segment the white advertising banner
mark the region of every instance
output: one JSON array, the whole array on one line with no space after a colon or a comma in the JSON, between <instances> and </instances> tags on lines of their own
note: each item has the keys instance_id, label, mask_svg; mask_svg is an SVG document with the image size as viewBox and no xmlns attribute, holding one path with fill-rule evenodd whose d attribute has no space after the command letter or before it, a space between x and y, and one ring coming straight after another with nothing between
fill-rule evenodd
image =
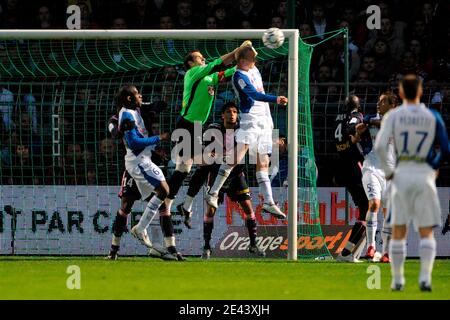
<instances>
[{"instance_id":1,"label":"white advertising banner","mask_svg":"<svg viewBox=\"0 0 450 320\"><path fill-rule=\"evenodd\" d=\"M117 193L119 188L110 186L0 186L0 254L73 255L107 255L111 241L111 227L120 203ZM351 199L349 205L349 223L346 222L345 210L346 206L344 188L318 188L319 215L321 224L334 228L324 228L324 235L332 237L331 230L353 224L358 213ZM177 204L181 202L188 188L183 187L172 209L173 217L178 249L186 255L201 255L203 241L203 219L204 205L202 196L198 195L194 201L193 229L187 229L182 222L182 218L174 212ZM235 234L239 229L243 238L247 237L246 228L229 228L246 226L244 216L239 207L226 200L220 207L215 217L212 246L218 250L229 250L225 256L243 256L237 250L246 246L230 246L222 243L224 239L231 241L229 236L231 229ZM270 251L282 250L274 256L286 255L286 222L275 219L261 212L261 205L257 196L257 188L251 188L253 193L253 204L258 225L258 242L267 244L271 238ZM146 255L146 249L127 232L122 238L120 255ZM450 256L450 233L442 236L440 228L435 231L438 256ZM449 211L450 188L438 188L442 211L442 224ZM408 257L418 257L418 238L416 232L410 231L408 238ZM159 218L155 217L148 231L153 241L162 244L162 235L159 225ZM138 221L145 207L145 202L137 201L128 222L128 229ZM308 205L299 203L299 222L304 223L310 221ZM286 188L274 188L274 198L286 207ZM299 195L305 194L305 190L299 190ZM15 211L16 221L12 218ZM344 235L340 241L346 241ZM339 243L339 247L346 244Z\"/></svg>"}]
</instances>

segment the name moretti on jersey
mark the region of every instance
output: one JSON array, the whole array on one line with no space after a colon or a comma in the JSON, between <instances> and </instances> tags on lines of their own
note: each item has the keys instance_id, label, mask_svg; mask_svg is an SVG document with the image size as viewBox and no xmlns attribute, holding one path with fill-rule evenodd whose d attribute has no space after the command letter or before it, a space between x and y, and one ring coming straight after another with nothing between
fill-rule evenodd
<instances>
[{"instance_id":1,"label":"name moretti on jersey","mask_svg":"<svg viewBox=\"0 0 450 320\"><path fill-rule=\"evenodd\" d=\"M400 124L408 126L415 126L426 127L430 127L432 123L431 124L431 119L423 117L405 116L400 116L399 119Z\"/></svg>"}]
</instances>

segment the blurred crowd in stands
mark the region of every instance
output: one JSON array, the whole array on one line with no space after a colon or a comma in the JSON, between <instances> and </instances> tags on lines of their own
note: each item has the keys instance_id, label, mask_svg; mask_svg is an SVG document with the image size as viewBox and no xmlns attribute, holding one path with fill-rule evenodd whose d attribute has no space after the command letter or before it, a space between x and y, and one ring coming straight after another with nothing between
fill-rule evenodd
<instances>
[{"instance_id":1,"label":"blurred crowd in stands","mask_svg":"<svg viewBox=\"0 0 450 320\"><path fill-rule=\"evenodd\" d=\"M405 74L412 73L420 75L425 87L424 103L442 112L446 125L450 127L450 81L449 77L450 55L450 2L446 0L357 0L296 0L295 26L306 43L316 44L327 37L327 32L345 27L349 28L349 49L351 93L359 95L366 112L373 112L378 95L385 90L396 90L399 79ZM75 4L81 8L81 29L214 29L288 27L288 1L279 0L268 2L251 0L62 0L0 0L0 29L66 29L66 7ZM59 166L52 165L53 144L45 139L54 139L48 129L44 139L44 121L36 107L43 95L38 89L18 92L0 78L0 151L2 167L2 184L54 183L59 184L119 184L123 157L118 152L118 144L106 135L89 140L92 145L86 143L86 135L63 145ZM316 160L319 171L319 186L331 185L332 173L329 168L335 152L326 146L332 139L332 118L344 100L344 58L345 40L342 34L315 47L311 63L311 103L313 118ZM69 128L64 132L73 132L90 117L87 107L84 118L72 116L77 112L70 109L60 121ZM368 30L366 23L369 16L366 12L368 5L378 5L381 11L381 24L379 30ZM264 81L270 78L269 72L287 72L286 61L282 61L279 68L272 62L264 63L261 69ZM77 104L98 105L98 97L89 96L89 93L79 90ZM166 67L165 76L182 81L181 67ZM104 131L107 112L101 120L94 114L94 129ZM162 162L167 164L167 150L157 149ZM156 134L162 129L156 119L150 130ZM281 76L281 90L287 90L287 76ZM66 171L62 174L52 171L56 167ZM0 59L5 45L0 43ZM450 186L450 175L444 183ZM176 87L162 88L170 91ZM281 134L286 133L285 124ZM64 177L57 181L55 177Z\"/></svg>"}]
</instances>

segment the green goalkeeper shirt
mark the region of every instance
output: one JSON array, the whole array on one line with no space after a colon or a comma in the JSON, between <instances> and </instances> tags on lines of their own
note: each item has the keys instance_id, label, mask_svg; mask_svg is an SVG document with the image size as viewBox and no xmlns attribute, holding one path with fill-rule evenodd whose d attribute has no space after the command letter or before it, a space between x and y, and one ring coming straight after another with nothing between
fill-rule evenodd
<instances>
[{"instance_id":1,"label":"green goalkeeper shirt","mask_svg":"<svg viewBox=\"0 0 450 320\"><path fill-rule=\"evenodd\" d=\"M184 86L182 107L181 114L185 119L191 122L195 122L200 121L203 125L208 118L212 107L215 93L215 87L226 78L232 76L236 69L236 67L230 68L224 71L219 71L224 68L223 61L219 58L204 66L195 66L187 71L184 78Z\"/></svg>"}]
</instances>

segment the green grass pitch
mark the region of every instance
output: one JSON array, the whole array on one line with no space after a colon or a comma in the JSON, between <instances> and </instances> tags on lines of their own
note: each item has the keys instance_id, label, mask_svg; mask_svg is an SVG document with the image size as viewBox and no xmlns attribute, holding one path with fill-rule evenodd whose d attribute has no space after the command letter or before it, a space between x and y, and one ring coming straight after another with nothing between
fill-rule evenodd
<instances>
[{"instance_id":1,"label":"green grass pitch","mask_svg":"<svg viewBox=\"0 0 450 320\"><path fill-rule=\"evenodd\" d=\"M450 260L436 260L433 273L433 293L423 293L419 291L417 281L420 265L418 260L408 260L405 267L406 273L406 287L404 292L391 292L389 286L391 279L389 265L364 263L358 264L341 264L331 261L308 261L288 262L284 260L264 259L253 260L233 259L212 259L204 262L199 258L191 258L185 262L169 262L141 257L122 257L117 261L106 261L99 257L57 257L20 257L0 256L0 299L109 299L196 300L237 299L264 300L339 299L450 299ZM79 265L81 289L68 290L66 283L71 274L65 273L70 265ZM367 289L368 278L375 273L368 273L368 266L379 266L381 285L381 289Z\"/></svg>"}]
</instances>

